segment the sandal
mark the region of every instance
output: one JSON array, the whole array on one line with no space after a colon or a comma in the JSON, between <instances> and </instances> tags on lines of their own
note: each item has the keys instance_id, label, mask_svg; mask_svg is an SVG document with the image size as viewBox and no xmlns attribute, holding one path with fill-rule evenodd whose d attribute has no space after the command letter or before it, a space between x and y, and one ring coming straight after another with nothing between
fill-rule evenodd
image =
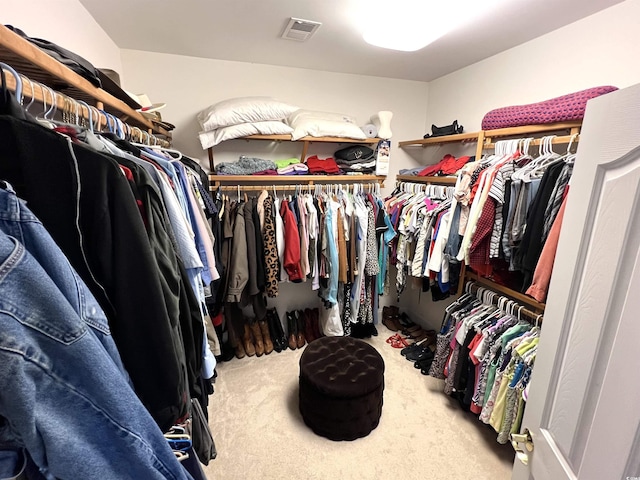
<instances>
[{"instance_id":1,"label":"sandal","mask_svg":"<svg viewBox=\"0 0 640 480\"><path fill-rule=\"evenodd\" d=\"M388 343L394 348L402 349L409 346L409 345L403 337L398 334L395 334L387 339L386 342Z\"/></svg>"}]
</instances>

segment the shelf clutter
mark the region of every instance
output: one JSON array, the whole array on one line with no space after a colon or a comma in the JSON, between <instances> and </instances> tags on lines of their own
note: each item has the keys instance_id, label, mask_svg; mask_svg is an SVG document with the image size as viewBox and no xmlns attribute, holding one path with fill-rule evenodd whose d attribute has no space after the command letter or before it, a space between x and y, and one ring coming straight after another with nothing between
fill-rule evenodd
<instances>
[{"instance_id":1,"label":"shelf clutter","mask_svg":"<svg viewBox=\"0 0 640 480\"><path fill-rule=\"evenodd\" d=\"M369 138L362 140L338 137L304 137L298 140L293 140L290 134L284 135L253 135L236 139L234 140L257 141L286 142L299 143L301 146L300 160L302 163L306 159L309 147L312 143L355 144L376 144L381 140L378 138ZM209 168L211 172L215 172L214 147L208 147Z\"/></svg>"},{"instance_id":2,"label":"shelf clutter","mask_svg":"<svg viewBox=\"0 0 640 480\"><path fill-rule=\"evenodd\" d=\"M157 137L158 141L166 141L168 145L171 140L171 134L163 128L155 125L120 99L116 98L105 91L96 87L87 80L79 75L3 25L0 25L0 60L14 68L20 75L28 78L32 82L37 82L50 88L74 100L84 102L88 105L104 111L129 124ZM23 95L30 97L34 96L40 101L46 99L50 105L51 95L46 89L38 91L37 86L34 92L28 85L22 91ZM59 98L57 106L63 110L63 99ZM15 91L15 79L8 87ZM85 113L87 119L89 114Z\"/></svg>"}]
</instances>

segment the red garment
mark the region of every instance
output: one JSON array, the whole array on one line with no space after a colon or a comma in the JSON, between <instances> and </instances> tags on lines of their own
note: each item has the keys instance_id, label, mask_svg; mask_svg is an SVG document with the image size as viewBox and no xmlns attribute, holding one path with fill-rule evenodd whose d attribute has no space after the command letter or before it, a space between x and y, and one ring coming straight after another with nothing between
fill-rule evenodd
<instances>
[{"instance_id":1,"label":"red garment","mask_svg":"<svg viewBox=\"0 0 640 480\"><path fill-rule=\"evenodd\" d=\"M133 190L135 184L134 177L132 171L127 167L122 165L118 165L131 185ZM148 225L145 207L142 200L136 198L136 203L140 212L142 218L146 228L148 229Z\"/></svg>"},{"instance_id":2,"label":"red garment","mask_svg":"<svg viewBox=\"0 0 640 480\"><path fill-rule=\"evenodd\" d=\"M305 162L309 169L309 174L338 174L340 170L337 164L333 158L329 157L325 159L320 159L315 155L307 158L306 162Z\"/></svg>"},{"instance_id":3,"label":"red garment","mask_svg":"<svg viewBox=\"0 0 640 480\"><path fill-rule=\"evenodd\" d=\"M220 313L212 318L212 324L217 327L218 326L222 325L223 319L223 315L221 311Z\"/></svg>"},{"instance_id":4,"label":"red garment","mask_svg":"<svg viewBox=\"0 0 640 480\"><path fill-rule=\"evenodd\" d=\"M532 285L527 289L526 294L531 296L539 302L545 302L551 277L554 262L566 204L567 200L566 191L565 196L546 240L534 273Z\"/></svg>"},{"instance_id":5,"label":"red garment","mask_svg":"<svg viewBox=\"0 0 640 480\"><path fill-rule=\"evenodd\" d=\"M496 204L493 198L489 196L486 201L476 226L469 252L469 265L480 274L484 276L490 275L491 269L489 258L491 235L495 219L495 214Z\"/></svg>"},{"instance_id":6,"label":"red garment","mask_svg":"<svg viewBox=\"0 0 640 480\"><path fill-rule=\"evenodd\" d=\"M416 175L421 176L450 175L455 173L459 170L469 161L470 157L468 156L463 156L456 159L453 155L446 154L441 161L434 165L427 166Z\"/></svg>"},{"instance_id":7,"label":"red garment","mask_svg":"<svg viewBox=\"0 0 640 480\"><path fill-rule=\"evenodd\" d=\"M295 218L288 205L288 202L283 201L280 210L280 214L283 220L285 235L284 267L291 281L297 283L302 281L302 273L300 263L301 258L300 245L300 239L299 232Z\"/></svg>"}]
</instances>

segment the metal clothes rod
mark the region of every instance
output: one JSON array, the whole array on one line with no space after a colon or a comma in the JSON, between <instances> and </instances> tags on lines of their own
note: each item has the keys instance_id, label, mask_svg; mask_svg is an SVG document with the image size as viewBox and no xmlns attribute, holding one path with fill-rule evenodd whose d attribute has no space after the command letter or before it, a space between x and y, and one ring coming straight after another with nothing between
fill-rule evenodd
<instances>
[{"instance_id":1,"label":"metal clothes rod","mask_svg":"<svg viewBox=\"0 0 640 480\"><path fill-rule=\"evenodd\" d=\"M366 192L372 192L376 190L379 184L374 183L334 184L308 184L294 184L246 185L222 185L218 186L214 185L210 186L212 191L260 191L264 190L271 191L293 191L298 190L302 192L314 192L318 189L322 191L353 190L356 185Z\"/></svg>"},{"instance_id":2,"label":"metal clothes rod","mask_svg":"<svg viewBox=\"0 0 640 480\"><path fill-rule=\"evenodd\" d=\"M466 292L477 295L480 290L483 294L482 298L477 297L484 302L491 300L492 304L499 305L501 298L506 299L505 303L507 312L517 316L525 315L534 320L536 324L541 324L543 319L543 313L537 313L526 308L519 302L499 292L495 291L488 287L480 284L474 281L467 282ZM487 291L496 295L492 297L485 295ZM513 304L519 305L509 308L508 306L510 301L512 306ZM472 290L475 286L475 292Z\"/></svg>"},{"instance_id":3,"label":"metal clothes rod","mask_svg":"<svg viewBox=\"0 0 640 480\"><path fill-rule=\"evenodd\" d=\"M572 134L574 135L557 136L551 140L551 144L560 144L579 143L579 134ZM484 144L484 148L488 149L495 148L497 142L505 140L498 140L492 143L491 139L486 139L489 141ZM539 146L543 138L536 138L531 141L530 146Z\"/></svg>"}]
</instances>

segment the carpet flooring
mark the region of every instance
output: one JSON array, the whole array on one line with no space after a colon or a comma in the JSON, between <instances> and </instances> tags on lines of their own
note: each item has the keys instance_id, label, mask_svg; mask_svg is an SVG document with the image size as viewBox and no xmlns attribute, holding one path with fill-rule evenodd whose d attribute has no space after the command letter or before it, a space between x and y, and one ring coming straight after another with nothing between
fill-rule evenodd
<instances>
[{"instance_id":1,"label":"carpet flooring","mask_svg":"<svg viewBox=\"0 0 640 480\"><path fill-rule=\"evenodd\" d=\"M358 480L362 479L501 480L511 478L513 451L509 445L498 445L493 428L479 422L476 416L461 410L457 403L442 392L443 381L424 376L384 340L393 334L380 324L378 336L368 340L382 355L386 365L384 403L380 424L370 435L352 442L334 442L315 435L304 423L298 410L298 363L302 350L274 352L268 356L237 359L218 365L218 377L209 407L210 423L219 456L205 468L208 479L223 480Z\"/></svg>"}]
</instances>

